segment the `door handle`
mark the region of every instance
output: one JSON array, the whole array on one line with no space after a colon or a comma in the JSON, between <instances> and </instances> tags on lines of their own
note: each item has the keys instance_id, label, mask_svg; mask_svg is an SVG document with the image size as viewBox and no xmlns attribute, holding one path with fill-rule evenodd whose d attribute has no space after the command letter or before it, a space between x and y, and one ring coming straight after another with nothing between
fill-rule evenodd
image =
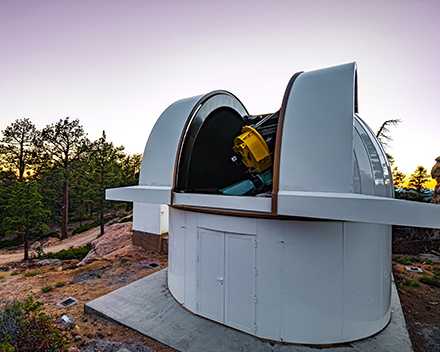
<instances>
[{"instance_id":1,"label":"door handle","mask_svg":"<svg viewBox=\"0 0 440 352\"><path fill-rule=\"evenodd\" d=\"M217 277L216 280L220 282L223 282L223 277Z\"/></svg>"}]
</instances>

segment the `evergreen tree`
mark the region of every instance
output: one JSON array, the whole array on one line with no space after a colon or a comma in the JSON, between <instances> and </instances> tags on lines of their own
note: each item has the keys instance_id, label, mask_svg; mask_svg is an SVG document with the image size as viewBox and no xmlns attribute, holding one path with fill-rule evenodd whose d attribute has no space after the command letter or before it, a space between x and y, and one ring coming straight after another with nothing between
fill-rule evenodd
<instances>
[{"instance_id":1,"label":"evergreen tree","mask_svg":"<svg viewBox=\"0 0 440 352\"><path fill-rule=\"evenodd\" d=\"M105 190L108 188L115 187L119 184L120 175L118 163L123 156L124 147L114 147L113 142L107 142L105 131L103 131L102 136L97 141L93 142L91 147L90 170L89 176L94 188L89 190L94 190L94 197L99 208L101 235L104 235L104 223L105 201Z\"/></svg>"},{"instance_id":2,"label":"evergreen tree","mask_svg":"<svg viewBox=\"0 0 440 352\"><path fill-rule=\"evenodd\" d=\"M11 192L12 188L16 184L17 180L16 175L11 171L6 171L2 170L4 171L0 171L0 224L2 224L5 217L7 217L6 207L7 207ZM4 237L6 233L6 230L4 226L0 226L0 239ZM17 244L22 244L23 240L21 234L17 239Z\"/></svg>"},{"instance_id":3,"label":"evergreen tree","mask_svg":"<svg viewBox=\"0 0 440 352\"><path fill-rule=\"evenodd\" d=\"M417 195L416 199L414 200L420 201L422 200L424 193L426 183L430 181L430 177L427 171L423 166L419 165L409 179L408 188L416 191Z\"/></svg>"},{"instance_id":4,"label":"evergreen tree","mask_svg":"<svg viewBox=\"0 0 440 352\"><path fill-rule=\"evenodd\" d=\"M125 155L121 163L121 181L119 185L120 187L138 185L139 175L142 159L142 154L134 154L132 155Z\"/></svg>"},{"instance_id":5,"label":"evergreen tree","mask_svg":"<svg viewBox=\"0 0 440 352\"><path fill-rule=\"evenodd\" d=\"M3 166L12 171L17 173L18 181L22 181L25 175L25 172L29 167L35 154L33 143L38 131L28 118L27 118L17 120L9 126L3 131L2 130L3 137L0 141L0 152L2 155Z\"/></svg>"},{"instance_id":6,"label":"evergreen tree","mask_svg":"<svg viewBox=\"0 0 440 352\"><path fill-rule=\"evenodd\" d=\"M68 117L64 119L60 119L57 123L46 126L39 135L38 140L38 144L39 150L45 161L54 167L57 166L62 172L63 192L61 223L61 239L65 239L67 236L68 207L69 185L69 178L71 171L71 166L74 161L80 158L83 153L87 150L89 143L83 128L79 123L78 119L70 121Z\"/></svg>"},{"instance_id":7,"label":"evergreen tree","mask_svg":"<svg viewBox=\"0 0 440 352\"><path fill-rule=\"evenodd\" d=\"M24 236L24 260L29 260L29 236L31 235L38 234L48 229L47 225L45 223L51 213L45 209L41 201L41 197L37 191L37 182L18 182L13 188L11 195L9 199L9 203L6 209L8 216L4 219L3 224L8 231L12 233L22 233Z\"/></svg>"},{"instance_id":8,"label":"evergreen tree","mask_svg":"<svg viewBox=\"0 0 440 352\"><path fill-rule=\"evenodd\" d=\"M403 188L405 182L406 176L404 173L399 170L398 171L398 167L394 167L392 170L392 174L394 186L394 188Z\"/></svg>"}]
</instances>

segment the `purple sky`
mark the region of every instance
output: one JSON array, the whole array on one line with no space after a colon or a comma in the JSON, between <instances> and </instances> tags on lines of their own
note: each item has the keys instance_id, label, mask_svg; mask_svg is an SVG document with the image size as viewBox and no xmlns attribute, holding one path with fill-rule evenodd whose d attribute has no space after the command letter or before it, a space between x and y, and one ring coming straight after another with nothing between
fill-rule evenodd
<instances>
[{"instance_id":1,"label":"purple sky","mask_svg":"<svg viewBox=\"0 0 440 352\"><path fill-rule=\"evenodd\" d=\"M79 118L92 140L98 138L104 128L108 138L117 145L125 145L127 153L142 153L152 126L163 110L176 100L223 88L236 95L252 114L273 112L279 109L285 88L291 76L298 71L307 71L354 61L358 62L360 115L375 132L384 120L398 118L404 121L390 132L394 139L388 152L395 157L397 167L406 173L412 173L420 163L430 171L440 153L440 120L439 116L440 86L440 0L383 0L297 1L289 0L255 1L159 0L0 0L0 131L19 118L28 117L39 129L64 117Z\"/></svg>"}]
</instances>

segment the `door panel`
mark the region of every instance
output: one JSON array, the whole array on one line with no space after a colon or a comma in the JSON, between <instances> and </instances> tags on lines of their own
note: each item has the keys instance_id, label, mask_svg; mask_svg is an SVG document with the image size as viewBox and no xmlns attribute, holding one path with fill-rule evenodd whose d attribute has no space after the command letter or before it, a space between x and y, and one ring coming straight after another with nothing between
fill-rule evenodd
<instances>
[{"instance_id":1,"label":"door panel","mask_svg":"<svg viewBox=\"0 0 440 352\"><path fill-rule=\"evenodd\" d=\"M220 232L216 232L203 230L199 230L199 261L198 265L199 271L198 279L199 297L199 311L201 315L218 322L223 323L224 319L224 234Z\"/></svg>"},{"instance_id":2,"label":"door panel","mask_svg":"<svg viewBox=\"0 0 440 352\"><path fill-rule=\"evenodd\" d=\"M212 231L198 228L198 235L197 275L196 286L198 300L197 305L199 314L214 321L254 334L256 314L255 306L256 302L255 291L255 236L251 236Z\"/></svg>"},{"instance_id":3,"label":"door panel","mask_svg":"<svg viewBox=\"0 0 440 352\"><path fill-rule=\"evenodd\" d=\"M256 317L255 312L255 236L248 236L229 234L225 234L225 241L225 324L252 334L256 331L254 327Z\"/></svg>"}]
</instances>

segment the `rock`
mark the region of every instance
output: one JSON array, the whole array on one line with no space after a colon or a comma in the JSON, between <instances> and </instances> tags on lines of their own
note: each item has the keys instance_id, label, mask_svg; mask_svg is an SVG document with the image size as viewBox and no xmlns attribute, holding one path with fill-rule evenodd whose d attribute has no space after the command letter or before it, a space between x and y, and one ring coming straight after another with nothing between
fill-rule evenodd
<instances>
[{"instance_id":1,"label":"rock","mask_svg":"<svg viewBox=\"0 0 440 352\"><path fill-rule=\"evenodd\" d=\"M434 180L438 181L434 191L434 194L431 200L431 203L438 204L440 204L440 156L436 158L436 163L433 167L431 171L431 176Z\"/></svg>"},{"instance_id":2,"label":"rock","mask_svg":"<svg viewBox=\"0 0 440 352\"><path fill-rule=\"evenodd\" d=\"M29 248L31 251L34 251L36 248L41 246L41 243L38 241L36 241L36 242L32 244Z\"/></svg>"},{"instance_id":3,"label":"rock","mask_svg":"<svg viewBox=\"0 0 440 352\"><path fill-rule=\"evenodd\" d=\"M62 265L63 261L59 259L44 259L42 260L37 260L36 263L40 266L50 265L58 267Z\"/></svg>"},{"instance_id":4,"label":"rock","mask_svg":"<svg viewBox=\"0 0 440 352\"><path fill-rule=\"evenodd\" d=\"M48 247L60 241L58 238L54 237L49 237L47 241L42 245L43 248Z\"/></svg>"},{"instance_id":5,"label":"rock","mask_svg":"<svg viewBox=\"0 0 440 352\"><path fill-rule=\"evenodd\" d=\"M126 247L132 246L132 223L119 223L110 226L107 228L104 235L96 239L92 243L92 249L82 261L77 265L79 266L84 265L92 260L96 257L103 257L109 254L120 250Z\"/></svg>"},{"instance_id":6,"label":"rock","mask_svg":"<svg viewBox=\"0 0 440 352\"><path fill-rule=\"evenodd\" d=\"M73 316L69 314L65 314L67 315L64 315L60 318L55 321L55 323L59 329L64 330L69 330L75 327L75 322Z\"/></svg>"},{"instance_id":7,"label":"rock","mask_svg":"<svg viewBox=\"0 0 440 352\"><path fill-rule=\"evenodd\" d=\"M440 256L439 256L432 254L421 254L418 256L422 259L428 259L434 262L440 263Z\"/></svg>"},{"instance_id":8,"label":"rock","mask_svg":"<svg viewBox=\"0 0 440 352\"><path fill-rule=\"evenodd\" d=\"M72 346L72 348L71 346L68 350L68 352L79 352L81 351L77 348Z\"/></svg>"}]
</instances>

